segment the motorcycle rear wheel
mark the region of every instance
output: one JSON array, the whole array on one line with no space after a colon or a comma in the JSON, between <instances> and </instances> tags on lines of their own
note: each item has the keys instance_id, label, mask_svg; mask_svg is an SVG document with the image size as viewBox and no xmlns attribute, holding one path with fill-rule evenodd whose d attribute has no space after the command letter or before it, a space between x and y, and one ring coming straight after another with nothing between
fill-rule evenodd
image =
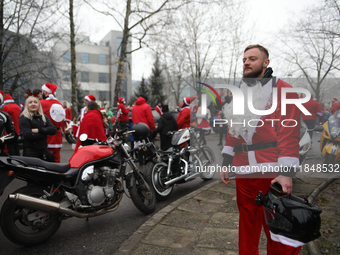
<instances>
[{"instance_id":1,"label":"motorcycle rear wheel","mask_svg":"<svg viewBox=\"0 0 340 255\"><path fill-rule=\"evenodd\" d=\"M155 190L156 198L158 201L162 201L167 199L171 194L173 190L173 185L169 186L166 187L163 183L163 181L167 174L167 168L166 164L160 163L155 164L154 162L148 162L146 166L147 176L148 179L152 184L153 189Z\"/></svg>"},{"instance_id":2,"label":"motorcycle rear wheel","mask_svg":"<svg viewBox=\"0 0 340 255\"><path fill-rule=\"evenodd\" d=\"M138 174L135 174L135 183L129 190L130 195L133 202L136 207L142 212L146 214L150 214L150 213L154 212L156 203L155 191L151 188L151 185L149 181L143 176L145 178L141 178Z\"/></svg>"},{"instance_id":3,"label":"motorcycle rear wheel","mask_svg":"<svg viewBox=\"0 0 340 255\"><path fill-rule=\"evenodd\" d=\"M45 242L56 233L61 224L61 213L46 213L42 211L33 209L23 206L16 205L14 202L7 199L2 207L0 219L2 231L9 240L19 245L26 246L35 246ZM16 190L13 194L18 193L40 198L44 196L43 187L35 186L27 186ZM37 218L36 214L41 214L41 217ZM36 219L29 220L30 216L31 217Z\"/></svg>"},{"instance_id":4,"label":"motorcycle rear wheel","mask_svg":"<svg viewBox=\"0 0 340 255\"><path fill-rule=\"evenodd\" d=\"M199 157L201 160L203 168L202 170L201 177L204 180L208 180L212 179L215 173L215 158L214 153L209 147L205 146L203 146L200 152Z\"/></svg>"}]
</instances>

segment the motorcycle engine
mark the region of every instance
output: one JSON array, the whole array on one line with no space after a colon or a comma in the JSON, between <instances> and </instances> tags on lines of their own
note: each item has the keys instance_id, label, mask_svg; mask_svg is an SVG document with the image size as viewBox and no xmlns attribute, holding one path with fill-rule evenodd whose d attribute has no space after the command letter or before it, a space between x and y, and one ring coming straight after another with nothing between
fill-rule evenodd
<instances>
[{"instance_id":1,"label":"motorcycle engine","mask_svg":"<svg viewBox=\"0 0 340 255\"><path fill-rule=\"evenodd\" d=\"M87 191L86 191L88 202L93 206L99 206L107 202L112 201L115 197L115 191L114 186L115 188L116 179L119 174L119 169L113 169L108 166L104 166L97 168L90 166L84 170L82 177L83 181L87 182Z\"/></svg>"}]
</instances>

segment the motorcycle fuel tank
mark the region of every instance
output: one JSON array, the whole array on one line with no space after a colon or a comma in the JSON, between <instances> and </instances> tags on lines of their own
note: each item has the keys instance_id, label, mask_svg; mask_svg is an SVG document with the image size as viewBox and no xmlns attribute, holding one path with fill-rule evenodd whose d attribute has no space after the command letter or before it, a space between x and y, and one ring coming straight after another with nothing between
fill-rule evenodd
<instances>
[{"instance_id":1,"label":"motorcycle fuel tank","mask_svg":"<svg viewBox=\"0 0 340 255\"><path fill-rule=\"evenodd\" d=\"M185 129L178 130L173 136L171 142L173 146L175 146L180 145L189 140L190 140L190 135L189 130L185 128Z\"/></svg>"},{"instance_id":2,"label":"motorcycle fuel tank","mask_svg":"<svg viewBox=\"0 0 340 255\"><path fill-rule=\"evenodd\" d=\"M72 168L79 168L86 163L92 161L107 157L113 154L113 150L110 146L106 145L91 145L83 147L82 147L78 149L76 153L73 154L69 161L71 169Z\"/></svg>"}]
</instances>

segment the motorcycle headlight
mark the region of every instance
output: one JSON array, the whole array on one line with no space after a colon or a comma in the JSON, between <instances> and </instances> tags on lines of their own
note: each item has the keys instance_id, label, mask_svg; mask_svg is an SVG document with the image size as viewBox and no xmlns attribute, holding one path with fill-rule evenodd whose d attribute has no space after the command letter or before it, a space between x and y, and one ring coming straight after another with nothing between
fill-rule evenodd
<instances>
[{"instance_id":1,"label":"motorcycle headlight","mask_svg":"<svg viewBox=\"0 0 340 255\"><path fill-rule=\"evenodd\" d=\"M340 127L333 126L331 129L330 135L332 139L336 139L340 134Z\"/></svg>"}]
</instances>

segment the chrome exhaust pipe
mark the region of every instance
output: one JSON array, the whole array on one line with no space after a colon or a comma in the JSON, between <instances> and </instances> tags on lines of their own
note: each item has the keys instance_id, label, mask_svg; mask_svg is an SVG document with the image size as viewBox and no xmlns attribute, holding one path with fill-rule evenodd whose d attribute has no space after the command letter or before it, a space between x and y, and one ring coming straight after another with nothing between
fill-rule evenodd
<instances>
[{"instance_id":1,"label":"chrome exhaust pipe","mask_svg":"<svg viewBox=\"0 0 340 255\"><path fill-rule=\"evenodd\" d=\"M184 174L180 176L170 180L164 183L166 186L171 185L177 182L178 181L183 179L186 178L186 177L188 173L188 164L185 160L181 159L184 163L185 165Z\"/></svg>"},{"instance_id":2,"label":"chrome exhaust pipe","mask_svg":"<svg viewBox=\"0 0 340 255\"><path fill-rule=\"evenodd\" d=\"M118 194L118 200L112 205L110 207L104 208L98 211L89 213L85 213L77 212L66 207L65 205L69 206L71 205L68 200L67 203L59 203L43 199L25 195L18 193L16 194L10 194L9 199L17 204L17 205L24 206L37 210L41 210L50 213L60 213L72 216L79 218L87 218L97 216L113 211L117 209L122 198L122 194Z\"/></svg>"}]
</instances>

